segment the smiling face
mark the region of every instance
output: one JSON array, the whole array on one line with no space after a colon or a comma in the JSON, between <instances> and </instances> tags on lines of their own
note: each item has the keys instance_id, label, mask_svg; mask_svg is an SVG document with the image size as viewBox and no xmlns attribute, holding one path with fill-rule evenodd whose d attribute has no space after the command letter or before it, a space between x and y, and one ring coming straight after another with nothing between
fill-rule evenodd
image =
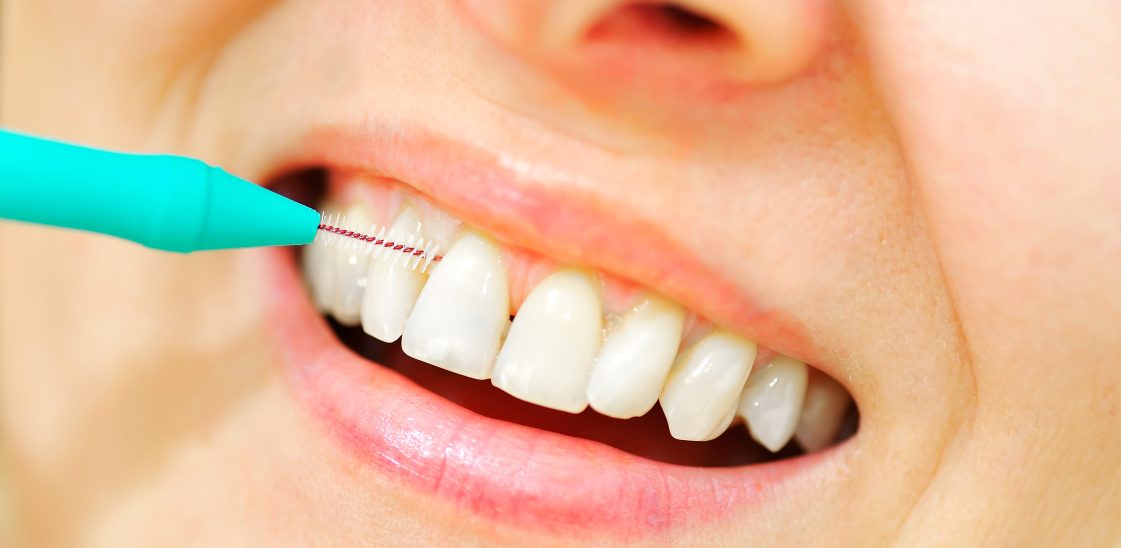
<instances>
[{"instance_id":1,"label":"smiling face","mask_svg":"<svg viewBox=\"0 0 1121 548\"><path fill-rule=\"evenodd\" d=\"M438 242L447 257L424 274L342 246L309 248L302 258L278 250L169 256L103 238L6 224L0 232L0 355L5 461L28 539L42 543L344 544L369 542L694 540L741 545L784 544L1115 542L1121 535L1121 442L1114 427L1121 409L1121 165L1116 136L1121 120L1121 5L1108 2L1054 2L1015 9L974 3L687 1L667 5L613 1L267 2L262 0L98 3L8 0L2 8L0 110L4 126L108 148L187 154L298 195L319 191L317 206ZM850 397L859 411L859 430L848 438L841 423ZM665 414L622 422L602 417L642 414L659 399ZM366 304L373 287L391 287L393 296Z\"/></svg>"}]
</instances>

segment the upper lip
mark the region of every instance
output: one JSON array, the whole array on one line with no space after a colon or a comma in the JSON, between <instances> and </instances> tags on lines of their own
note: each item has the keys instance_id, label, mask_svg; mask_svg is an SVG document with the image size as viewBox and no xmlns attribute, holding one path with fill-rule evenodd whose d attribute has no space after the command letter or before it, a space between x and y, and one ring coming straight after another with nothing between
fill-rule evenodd
<instances>
[{"instance_id":1,"label":"upper lip","mask_svg":"<svg viewBox=\"0 0 1121 548\"><path fill-rule=\"evenodd\" d=\"M697 314L765 346L811 363L836 378L844 377L820 361L821 353L792 313L765 305L762 297L703 261L700 253L674 238L671 227L632 214L624 204L608 202L581 189L582 185L563 185L564 176L576 176L559 169L524 170L525 163L426 131L415 129L323 126L307 133L300 155L289 160L284 167L321 166L331 169L354 170L402 181L465 222L488 231L499 240L545 255L558 261L592 267L648 287L673 298ZM535 180L527 171L550 173L549 181Z\"/></svg>"}]
</instances>

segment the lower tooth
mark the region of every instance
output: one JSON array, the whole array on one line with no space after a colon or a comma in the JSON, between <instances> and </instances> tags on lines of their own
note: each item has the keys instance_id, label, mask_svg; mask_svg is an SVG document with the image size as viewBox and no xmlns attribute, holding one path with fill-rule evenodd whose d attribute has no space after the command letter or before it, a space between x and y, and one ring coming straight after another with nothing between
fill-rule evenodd
<instances>
[{"instance_id":1,"label":"lower tooth","mask_svg":"<svg viewBox=\"0 0 1121 548\"><path fill-rule=\"evenodd\" d=\"M746 420L752 437L772 452L777 452L791 439L797 426L807 384L807 367L800 361L784 356L780 356L752 373L744 389L740 405L740 413Z\"/></svg>"},{"instance_id":2,"label":"lower tooth","mask_svg":"<svg viewBox=\"0 0 1121 548\"><path fill-rule=\"evenodd\" d=\"M359 324L362 299L365 289L370 257L368 248L356 241L347 241L339 244L334 250L335 255L334 274L334 297L333 310L336 320L343 325L353 326ZM362 208L355 206L349 209L345 217L349 229L365 233L371 224L368 217Z\"/></svg>"},{"instance_id":3,"label":"lower tooth","mask_svg":"<svg viewBox=\"0 0 1121 548\"><path fill-rule=\"evenodd\" d=\"M409 258L398 252L380 250L375 252L367 277L366 291L362 301L361 318L363 330L368 334L384 342L394 342L402 335L406 321L424 285L425 275L416 268L411 268L406 263ZM391 227L386 238L396 242L403 242L411 238L416 239L421 236L421 220L413 208L405 208Z\"/></svg>"},{"instance_id":4,"label":"lower tooth","mask_svg":"<svg viewBox=\"0 0 1121 548\"><path fill-rule=\"evenodd\" d=\"M851 401L847 391L835 381L822 373L813 372L809 376L803 405L797 428L794 435L795 439L802 448L808 452L816 451L826 447L835 440Z\"/></svg>"},{"instance_id":5,"label":"lower tooth","mask_svg":"<svg viewBox=\"0 0 1121 548\"><path fill-rule=\"evenodd\" d=\"M418 360L476 379L485 379L489 377L503 335L509 324L509 293L505 271L498 247L488 237L466 230L450 248L436 268L431 270L427 281L406 324L401 342L404 353Z\"/></svg>"},{"instance_id":6,"label":"lower tooth","mask_svg":"<svg viewBox=\"0 0 1121 548\"><path fill-rule=\"evenodd\" d=\"M597 280L589 274L569 270L553 273L532 290L519 310L496 362L491 383L520 399L551 408L574 413L582 412L587 407L586 390L592 362L600 343L602 328L602 306Z\"/></svg>"},{"instance_id":7,"label":"lower tooth","mask_svg":"<svg viewBox=\"0 0 1121 548\"><path fill-rule=\"evenodd\" d=\"M672 436L681 440L703 441L715 438L730 424L756 354L756 345L752 342L722 330L716 330L692 345L678 356L667 378L660 400Z\"/></svg>"}]
</instances>

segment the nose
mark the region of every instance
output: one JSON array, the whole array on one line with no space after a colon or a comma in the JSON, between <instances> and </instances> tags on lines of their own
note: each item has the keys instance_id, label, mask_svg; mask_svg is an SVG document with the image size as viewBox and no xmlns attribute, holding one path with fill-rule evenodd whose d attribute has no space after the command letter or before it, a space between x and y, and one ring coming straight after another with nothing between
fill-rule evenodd
<instances>
[{"instance_id":1,"label":"nose","mask_svg":"<svg viewBox=\"0 0 1121 548\"><path fill-rule=\"evenodd\" d=\"M642 75L641 79L679 82L700 76L726 82L761 85L778 83L798 75L814 62L824 47L831 16L831 0L681 0L667 3L629 0L461 0L475 20L507 48L523 56L564 70L579 71L613 79L617 85L630 77Z\"/></svg>"}]
</instances>

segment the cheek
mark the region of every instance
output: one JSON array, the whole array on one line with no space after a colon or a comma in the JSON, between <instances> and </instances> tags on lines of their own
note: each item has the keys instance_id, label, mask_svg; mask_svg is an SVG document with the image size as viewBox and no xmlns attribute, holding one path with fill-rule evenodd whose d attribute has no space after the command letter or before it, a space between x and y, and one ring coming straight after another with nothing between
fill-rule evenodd
<instances>
[{"instance_id":1,"label":"cheek","mask_svg":"<svg viewBox=\"0 0 1121 548\"><path fill-rule=\"evenodd\" d=\"M0 291L4 296L1 320L21 335L0 347L6 386L18 386L21 390L5 392L6 417L42 417L41 421L15 421L10 423L17 432L65 446L45 449L43 453L81 460L91 439L100 438L106 451L143 451L135 445L137 409L145 410L145 421L165 425L140 436L148 443L183 435L183 419L197 413L181 403L191 398L214 405L256 382L269 358L260 325L257 274L240 254L204 254L183 256L160 253L115 239L12 225L3 227L4 259L0 264ZM238 373L230 374L234 362Z\"/></svg>"},{"instance_id":2,"label":"cheek","mask_svg":"<svg viewBox=\"0 0 1121 548\"><path fill-rule=\"evenodd\" d=\"M976 343L987 347L996 368L1015 367L1013 376L992 371L992 387L1005 386L1031 363L1042 377L1056 373L1048 363L1077 361L1039 332L1095 341L1081 346L1083 364L1102 360L1094 354L1104 347L1117 350L1114 315L1121 305L1115 286L1105 281L1121 272L1120 233L1116 128L1121 126L1121 76L1112 68L1121 64L1121 29L1116 23L1121 7L1114 3L1087 4L1054 3L1010 14L997 12L974 18L934 5L904 9L869 3L870 49L889 93L885 96L917 175L918 191L925 202L948 279L957 294L964 327ZM908 18L923 24L906 28L899 22Z\"/></svg>"},{"instance_id":3,"label":"cheek","mask_svg":"<svg viewBox=\"0 0 1121 548\"><path fill-rule=\"evenodd\" d=\"M688 148L674 178L662 178L646 192L657 196L664 187L674 191L651 208L670 213L684 234L732 276L751 284L766 284L765 293L780 308L811 314L839 313L885 280L901 279L892 272L913 273L916 268L933 268L917 255L928 251L921 216L916 216L914 198L893 132L884 115L862 59L844 55L835 74L826 74L754 96L745 120L708 128L721 134ZM628 189L635 196L641 194L637 187ZM844 293L844 299L828 297Z\"/></svg>"}]
</instances>

